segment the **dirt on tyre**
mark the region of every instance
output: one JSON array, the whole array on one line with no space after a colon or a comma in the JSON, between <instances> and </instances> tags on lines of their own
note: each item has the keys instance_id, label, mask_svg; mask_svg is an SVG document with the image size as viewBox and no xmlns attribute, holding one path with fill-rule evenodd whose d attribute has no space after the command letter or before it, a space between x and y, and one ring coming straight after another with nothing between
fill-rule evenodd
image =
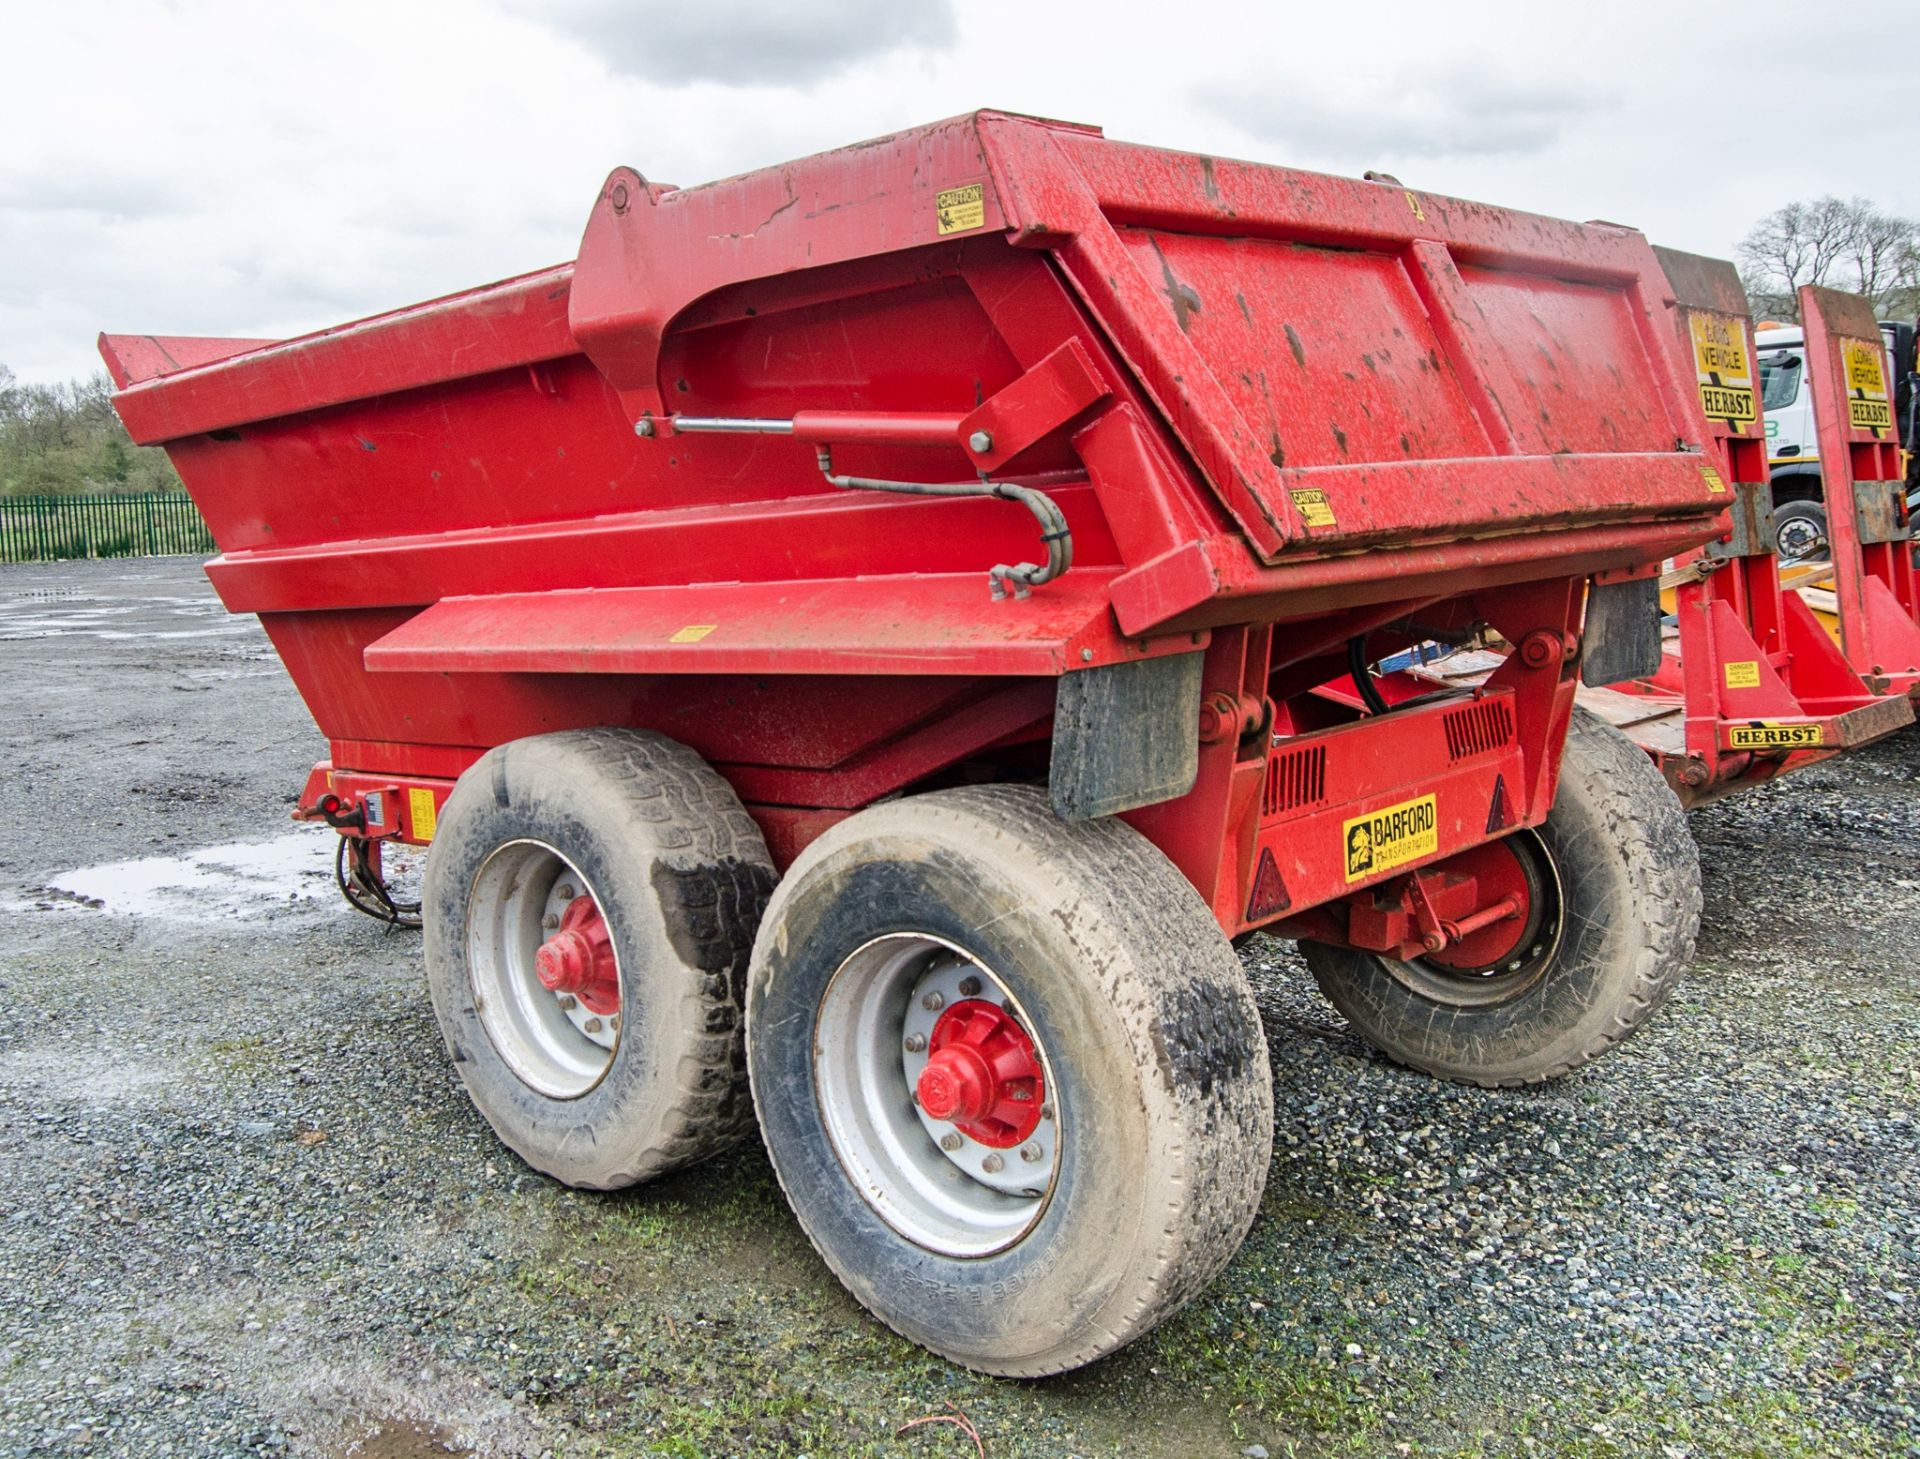
<instances>
[{"instance_id":1,"label":"dirt on tyre","mask_svg":"<svg viewBox=\"0 0 1920 1459\"><path fill-rule=\"evenodd\" d=\"M1362 1036L1398 1062L1446 1078L1488 1087L1528 1085L1558 1077L1601 1056L1644 1025L1665 1000L1692 955L1702 905L1698 856L1681 807L1646 755L1612 727L1583 710L1575 710L1552 812L1538 829L1518 831L1478 851L1482 874L1522 893L1525 915L1515 924L1499 924L1441 955L1404 962L1347 948L1302 941L1301 950L1322 991Z\"/></svg>"},{"instance_id":2,"label":"dirt on tyre","mask_svg":"<svg viewBox=\"0 0 1920 1459\"><path fill-rule=\"evenodd\" d=\"M426 868L423 913L429 991L443 1036L469 1097L500 1138L532 1167L571 1185L602 1189L631 1185L725 1149L751 1128L740 1008L753 935L776 877L762 837L729 786L691 750L657 733L591 728L528 738L493 748L462 776L440 813Z\"/></svg>"},{"instance_id":3,"label":"dirt on tyre","mask_svg":"<svg viewBox=\"0 0 1920 1459\"><path fill-rule=\"evenodd\" d=\"M1061 823L1038 790L982 786L874 806L832 828L803 853L775 893L757 941L748 995L749 1064L763 1137L791 1206L821 1255L858 1300L900 1334L960 1364L997 1375L1038 1376L1075 1368L1126 1344L1191 1299L1236 1251L1257 1209L1272 1148L1272 1091L1263 1029L1236 957L1197 893L1154 846L1121 822Z\"/></svg>"}]
</instances>

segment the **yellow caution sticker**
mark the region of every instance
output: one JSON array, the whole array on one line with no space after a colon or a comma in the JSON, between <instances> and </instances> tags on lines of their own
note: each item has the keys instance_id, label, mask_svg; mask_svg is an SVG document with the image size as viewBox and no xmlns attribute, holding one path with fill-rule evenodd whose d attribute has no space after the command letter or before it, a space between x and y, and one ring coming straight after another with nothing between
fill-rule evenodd
<instances>
[{"instance_id":1,"label":"yellow caution sticker","mask_svg":"<svg viewBox=\"0 0 1920 1459\"><path fill-rule=\"evenodd\" d=\"M423 843L432 841L437 828L437 816L435 799L432 790L422 787L413 787L408 789L408 802L413 838Z\"/></svg>"},{"instance_id":2,"label":"yellow caution sticker","mask_svg":"<svg viewBox=\"0 0 1920 1459\"><path fill-rule=\"evenodd\" d=\"M1732 316L1696 310L1688 316L1703 411L1711 419L1739 426L1757 419L1750 357L1744 320Z\"/></svg>"},{"instance_id":3,"label":"yellow caution sticker","mask_svg":"<svg viewBox=\"0 0 1920 1459\"><path fill-rule=\"evenodd\" d=\"M1708 465L1701 465L1698 469L1705 484L1710 493L1724 493L1727 489L1724 481L1715 467Z\"/></svg>"},{"instance_id":4,"label":"yellow caution sticker","mask_svg":"<svg viewBox=\"0 0 1920 1459\"><path fill-rule=\"evenodd\" d=\"M1289 492L1294 506L1305 525L1312 528L1337 526L1336 518L1324 491L1317 489L1296 489Z\"/></svg>"},{"instance_id":5,"label":"yellow caution sticker","mask_svg":"<svg viewBox=\"0 0 1920 1459\"><path fill-rule=\"evenodd\" d=\"M1758 687L1761 681L1758 661L1730 661L1724 667L1724 681L1727 688L1741 688Z\"/></svg>"},{"instance_id":6,"label":"yellow caution sticker","mask_svg":"<svg viewBox=\"0 0 1920 1459\"><path fill-rule=\"evenodd\" d=\"M1824 745L1824 726L1817 724L1786 724L1764 721L1754 721L1747 724L1731 726L1729 732L1730 747L1738 749L1783 748Z\"/></svg>"},{"instance_id":7,"label":"yellow caution sticker","mask_svg":"<svg viewBox=\"0 0 1920 1459\"><path fill-rule=\"evenodd\" d=\"M717 624L697 624L684 626L672 634L668 641L677 644L699 642L716 630Z\"/></svg>"},{"instance_id":8,"label":"yellow caution sticker","mask_svg":"<svg viewBox=\"0 0 1920 1459\"><path fill-rule=\"evenodd\" d=\"M1425 222L1426 216L1418 196L1412 190L1405 190L1404 195L1412 215L1416 221Z\"/></svg>"},{"instance_id":9,"label":"yellow caution sticker","mask_svg":"<svg viewBox=\"0 0 1920 1459\"><path fill-rule=\"evenodd\" d=\"M957 188L938 192L936 199L938 233L942 235L981 228L985 222L984 197L984 183L974 183Z\"/></svg>"},{"instance_id":10,"label":"yellow caution sticker","mask_svg":"<svg viewBox=\"0 0 1920 1459\"><path fill-rule=\"evenodd\" d=\"M1840 344L1847 388L1850 427L1857 430L1883 431L1891 428L1892 418L1884 366L1884 352L1881 342L1842 338Z\"/></svg>"},{"instance_id":11,"label":"yellow caution sticker","mask_svg":"<svg viewBox=\"0 0 1920 1459\"><path fill-rule=\"evenodd\" d=\"M1377 810L1344 822L1342 829L1346 882L1352 882L1438 852L1438 837L1436 797L1431 794Z\"/></svg>"}]
</instances>

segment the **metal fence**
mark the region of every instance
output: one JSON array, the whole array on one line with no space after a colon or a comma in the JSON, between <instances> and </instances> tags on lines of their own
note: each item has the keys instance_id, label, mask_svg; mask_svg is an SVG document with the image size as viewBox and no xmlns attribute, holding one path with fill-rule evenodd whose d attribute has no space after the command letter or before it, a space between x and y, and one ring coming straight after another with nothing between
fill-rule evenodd
<instances>
[{"instance_id":1,"label":"metal fence","mask_svg":"<svg viewBox=\"0 0 1920 1459\"><path fill-rule=\"evenodd\" d=\"M152 494L49 497L0 497L0 563L39 562L68 559L183 554L212 554L216 547L195 505L187 494Z\"/></svg>"}]
</instances>

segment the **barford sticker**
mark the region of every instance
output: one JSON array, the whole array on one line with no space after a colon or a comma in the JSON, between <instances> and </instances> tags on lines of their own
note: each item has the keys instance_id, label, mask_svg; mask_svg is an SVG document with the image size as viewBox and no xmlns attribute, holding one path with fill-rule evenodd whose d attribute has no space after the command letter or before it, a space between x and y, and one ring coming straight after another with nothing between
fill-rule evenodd
<instances>
[{"instance_id":1,"label":"barford sticker","mask_svg":"<svg viewBox=\"0 0 1920 1459\"><path fill-rule=\"evenodd\" d=\"M1729 742L1732 749L1788 748L1823 745L1824 741L1823 725L1815 724L1784 724L1762 721L1732 726L1729 731Z\"/></svg>"},{"instance_id":2,"label":"barford sticker","mask_svg":"<svg viewBox=\"0 0 1920 1459\"><path fill-rule=\"evenodd\" d=\"M1433 854L1438 850L1436 796L1430 795L1395 804L1343 822L1343 835L1346 881L1351 882L1389 870L1404 863Z\"/></svg>"}]
</instances>

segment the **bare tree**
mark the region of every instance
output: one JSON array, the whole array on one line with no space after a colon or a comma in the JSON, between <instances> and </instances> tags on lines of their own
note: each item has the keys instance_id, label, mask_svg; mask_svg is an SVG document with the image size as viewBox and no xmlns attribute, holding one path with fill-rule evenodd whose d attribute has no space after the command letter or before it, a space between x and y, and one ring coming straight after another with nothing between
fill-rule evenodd
<instances>
[{"instance_id":1,"label":"bare tree","mask_svg":"<svg viewBox=\"0 0 1920 1459\"><path fill-rule=\"evenodd\" d=\"M1823 285L1867 296L1882 315L1910 317L1920 305L1920 223L1884 211L1865 198L1840 199L1830 195L1813 200L1789 203L1758 221L1736 248L1750 305L1756 317L1798 321L1797 289L1804 284Z\"/></svg>"}]
</instances>

